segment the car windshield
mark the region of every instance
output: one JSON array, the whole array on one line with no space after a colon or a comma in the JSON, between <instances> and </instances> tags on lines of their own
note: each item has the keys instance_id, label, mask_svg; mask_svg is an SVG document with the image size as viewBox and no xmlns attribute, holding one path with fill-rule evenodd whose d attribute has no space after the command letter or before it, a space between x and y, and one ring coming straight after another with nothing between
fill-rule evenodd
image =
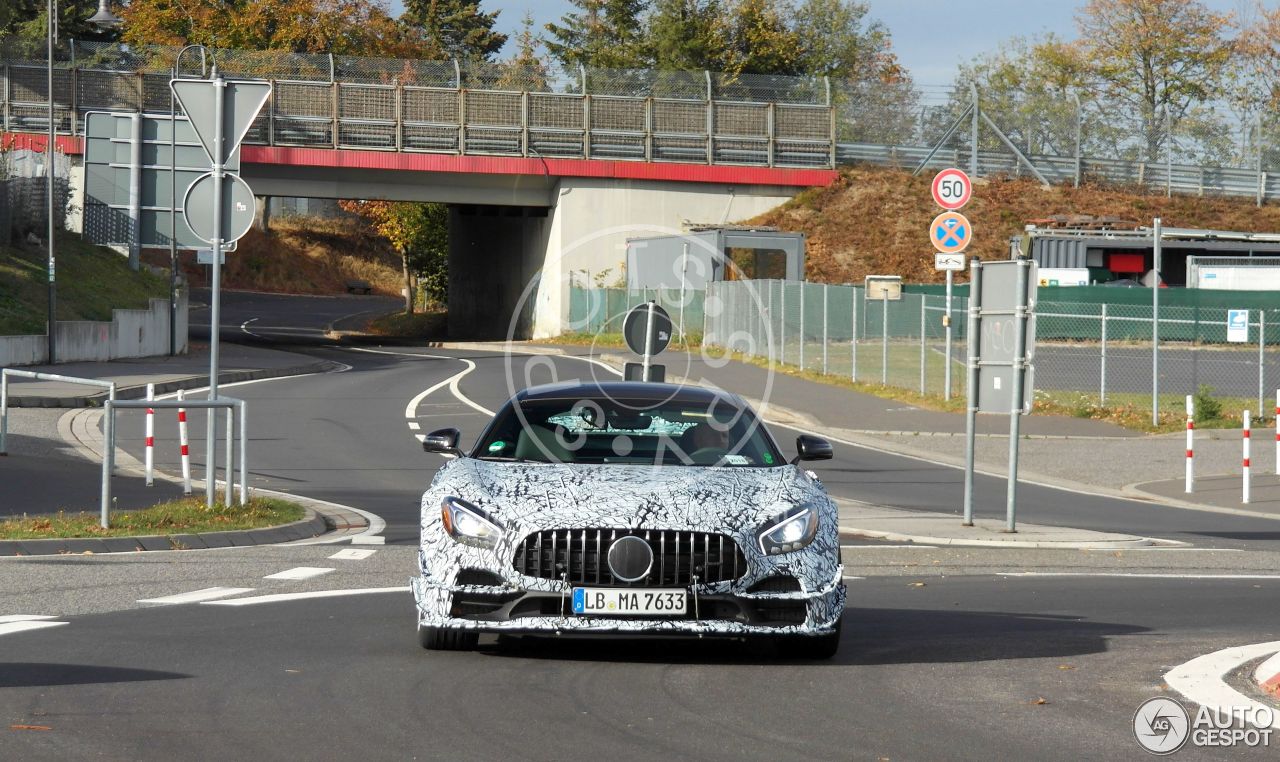
<instances>
[{"instance_id":1,"label":"car windshield","mask_svg":"<svg viewBox=\"0 0 1280 762\"><path fill-rule=\"evenodd\" d=\"M564 463L763 467L779 466L786 462L752 412L719 400L667 401L612 399L589 399L581 400L525 400L508 404L503 408L478 443L472 455L481 459Z\"/></svg>"}]
</instances>

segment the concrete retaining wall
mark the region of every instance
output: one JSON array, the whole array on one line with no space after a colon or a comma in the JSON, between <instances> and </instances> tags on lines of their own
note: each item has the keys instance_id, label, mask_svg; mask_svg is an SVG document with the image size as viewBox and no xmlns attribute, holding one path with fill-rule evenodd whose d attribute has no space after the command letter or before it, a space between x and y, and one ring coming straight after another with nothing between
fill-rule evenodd
<instances>
[{"instance_id":1,"label":"concrete retaining wall","mask_svg":"<svg viewBox=\"0 0 1280 762\"><path fill-rule=\"evenodd\" d=\"M120 358L168 355L169 349L169 303L167 299L151 299L149 310L114 310L112 322L90 321L58 321L57 326L57 362L105 361ZM47 337L43 335L0 337L0 367L47 364ZM188 350L187 293L182 291L178 303L176 331L178 353L184 353Z\"/></svg>"}]
</instances>

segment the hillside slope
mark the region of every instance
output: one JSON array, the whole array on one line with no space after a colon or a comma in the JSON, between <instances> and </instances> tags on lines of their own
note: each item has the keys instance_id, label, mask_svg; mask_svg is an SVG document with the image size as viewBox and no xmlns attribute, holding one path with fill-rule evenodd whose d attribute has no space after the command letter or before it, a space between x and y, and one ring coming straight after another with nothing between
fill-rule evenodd
<instances>
[{"instance_id":1,"label":"hillside slope","mask_svg":"<svg viewBox=\"0 0 1280 762\"><path fill-rule=\"evenodd\" d=\"M943 274L935 271L927 230L931 219L942 211L932 201L930 192L931 172L913 178L908 171L861 167L843 170L838 180L827 188L808 190L787 204L748 222L806 233L808 240L807 277L814 281L835 283L860 282L866 274L898 274L907 282L941 282ZM995 179L975 184L974 199L962 211L972 222L975 239L967 253L987 259L1007 259L1009 238L1022 232L1026 221L1061 214L1081 214L1118 217L1149 225L1152 217L1161 216L1166 226L1261 232L1280 232L1280 206L1256 207L1251 199L1152 195L1142 194L1132 189L1095 186L1043 188L1033 180Z\"/></svg>"}]
</instances>

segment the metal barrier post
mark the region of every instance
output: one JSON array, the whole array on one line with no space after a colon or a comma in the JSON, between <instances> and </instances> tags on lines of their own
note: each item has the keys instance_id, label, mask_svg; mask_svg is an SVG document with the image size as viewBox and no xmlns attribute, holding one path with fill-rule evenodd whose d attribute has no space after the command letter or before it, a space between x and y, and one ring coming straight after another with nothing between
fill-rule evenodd
<instances>
[{"instance_id":1,"label":"metal barrier post","mask_svg":"<svg viewBox=\"0 0 1280 762\"><path fill-rule=\"evenodd\" d=\"M8 405L7 403L8 395L8 373L0 373L0 456L7 456L7 447L6 443L7 433Z\"/></svg>"},{"instance_id":2,"label":"metal barrier post","mask_svg":"<svg viewBox=\"0 0 1280 762\"><path fill-rule=\"evenodd\" d=\"M786 279L779 281L780 289L779 332L779 356L778 363L785 363L785 341L786 301L785 297Z\"/></svg>"},{"instance_id":3,"label":"metal barrier post","mask_svg":"<svg viewBox=\"0 0 1280 762\"><path fill-rule=\"evenodd\" d=\"M887 386L888 372L888 298L887 289L882 291L882 385Z\"/></svg>"},{"instance_id":4,"label":"metal barrier post","mask_svg":"<svg viewBox=\"0 0 1280 762\"><path fill-rule=\"evenodd\" d=\"M950 400L952 396L952 351L953 333L951 324L952 318L954 272L948 268L946 272L946 286L945 309L943 323L945 334L944 394L946 400Z\"/></svg>"},{"instance_id":5,"label":"metal barrier post","mask_svg":"<svg viewBox=\"0 0 1280 762\"><path fill-rule=\"evenodd\" d=\"M247 421L246 417L247 405L244 400L240 400L238 405L240 416L239 426L240 446L240 493L239 497L241 506L247 504L248 497L247 478Z\"/></svg>"},{"instance_id":6,"label":"metal barrier post","mask_svg":"<svg viewBox=\"0 0 1280 762\"><path fill-rule=\"evenodd\" d=\"M970 292L967 304L967 371L966 450L963 500L963 526L974 526L973 487L975 463L976 427L976 418L978 403L978 379L980 356L979 314L981 307L981 261L975 256L970 264Z\"/></svg>"},{"instance_id":7,"label":"metal barrier post","mask_svg":"<svg viewBox=\"0 0 1280 762\"><path fill-rule=\"evenodd\" d=\"M1185 492L1189 494L1193 492L1194 481L1193 470L1193 447L1194 425L1194 399L1192 395L1186 395L1185 401L1187 418L1186 425L1186 448L1185 471Z\"/></svg>"},{"instance_id":8,"label":"metal barrier post","mask_svg":"<svg viewBox=\"0 0 1280 762\"><path fill-rule=\"evenodd\" d=\"M148 406L145 416L145 427L144 431L145 441L145 485L149 487L154 485L153 471L154 465L154 424L155 412L154 408ZM146 399L152 402L155 398L155 387L153 383L148 383L146 387Z\"/></svg>"},{"instance_id":9,"label":"metal barrier post","mask_svg":"<svg viewBox=\"0 0 1280 762\"><path fill-rule=\"evenodd\" d=\"M181 462L184 488L183 495L192 495L190 456L186 412L185 407L179 407L177 413ZM176 399L180 402L184 401L184 390L178 390Z\"/></svg>"},{"instance_id":10,"label":"metal barrier post","mask_svg":"<svg viewBox=\"0 0 1280 762\"><path fill-rule=\"evenodd\" d=\"M799 313L799 347L798 366L801 370L805 369L804 349L807 338L805 331L805 282L802 280L799 285L800 298Z\"/></svg>"},{"instance_id":11,"label":"metal barrier post","mask_svg":"<svg viewBox=\"0 0 1280 762\"><path fill-rule=\"evenodd\" d=\"M823 301L822 342L822 373L824 376L828 374L828 325L829 321L828 308L828 296L829 284L823 284L822 289Z\"/></svg>"},{"instance_id":12,"label":"metal barrier post","mask_svg":"<svg viewBox=\"0 0 1280 762\"><path fill-rule=\"evenodd\" d=\"M1265 358L1264 354L1265 346L1265 310L1259 310L1258 359L1258 417L1260 421L1263 417L1264 413L1264 392L1265 370Z\"/></svg>"},{"instance_id":13,"label":"metal barrier post","mask_svg":"<svg viewBox=\"0 0 1280 762\"><path fill-rule=\"evenodd\" d=\"M232 408L227 408L226 413L226 431L224 481L224 505L228 507L234 504L233 488L235 477L234 442L234 429L235 417Z\"/></svg>"},{"instance_id":14,"label":"metal barrier post","mask_svg":"<svg viewBox=\"0 0 1280 762\"><path fill-rule=\"evenodd\" d=\"M1101 326L1100 386L1100 403L1105 405L1106 399L1106 370L1107 348L1107 305L1104 301L1101 306L1101 316L1100 320Z\"/></svg>"},{"instance_id":15,"label":"metal barrier post","mask_svg":"<svg viewBox=\"0 0 1280 762\"><path fill-rule=\"evenodd\" d=\"M1242 435L1242 447L1243 451L1242 472L1242 503L1247 504L1250 502L1250 447L1251 440L1250 433L1250 410L1244 410L1242 417L1243 424Z\"/></svg>"},{"instance_id":16,"label":"metal barrier post","mask_svg":"<svg viewBox=\"0 0 1280 762\"><path fill-rule=\"evenodd\" d=\"M920 389L921 395L925 394L926 388L926 344L925 340L926 326L926 311L925 307L927 295L921 294L920 299L920 369L919 373Z\"/></svg>"},{"instance_id":17,"label":"metal barrier post","mask_svg":"<svg viewBox=\"0 0 1280 762\"><path fill-rule=\"evenodd\" d=\"M114 449L113 444L115 404L112 399L106 403L104 415L104 447L108 448L108 452L104 453L101 476L100 527L105 529L109 527L110 483L112 455L109 451Z\"/></svg>"}]
</instances>

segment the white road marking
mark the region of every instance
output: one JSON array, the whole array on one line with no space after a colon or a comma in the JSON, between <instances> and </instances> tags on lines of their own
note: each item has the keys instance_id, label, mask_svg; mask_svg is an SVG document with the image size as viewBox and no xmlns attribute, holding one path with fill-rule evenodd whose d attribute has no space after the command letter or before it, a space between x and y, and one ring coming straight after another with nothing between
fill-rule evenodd
<instances>
[{"instance_id":1,"label":"white road marking","mask_svg":"<svg viewBox=\"0 0 1280 762\"><path fill-rule=\"evenodd\" d=\"M410 430L416 431L421 429L420 424L415 421L409 421L407 424Z\"/></svg>"},{"instance_id":2,"label":"white road marking","mask_svg":"<svg viewBox=\"0 0 1280 762\"><path fill-rule=\"evenodd\" d=\"M862 576L844 575L843 574L842 579L847 580L862 580L867 579Z\"/></svg>"},{"instance_id":3,"label":"white road marking","mask_svg":"<svg viewBox=\"0 0 1280 762\"><path fill-rule=\"evenodd\" d=\"M1280 652L1280 640L1264 643L1228 648L1195 658L1172 669L1164 675L1164 682L1188 699L1205 707L1248 707L1257 712L1264 711L1265 705L1251 699L1228 686L1223 677L1245 663L1261 657ZM1274 712L1272 728L1280 728L1280 712ZM1249 717L1265 716L1250 713Z\"/></svg>"},{"instance_id":4,"label":"white road marking","mask_svg":"<svg viewBox=\"0 0 1280 762\"><path fill-rule=\"evenodd\" d=\"M376 545L385 545L385 537L380 536L373 534L367 533L352 537L350 541L353 545L357 544Z\"/></svg>"},{"instance_id":5,"label":"white road marking","mask_svg":"<svg viewBox=\"0 0 1280 762\"><path fill-rule=\"evenodd\" d=\"M18 621L0 624L0 636L28 631L57 627L69 624L68 622L62 621Z\"/></svg>"},{"instance_id":6,"label":"white road marking","mask_svg":"<svg viewBox=\"0 0 1280 762\"><path fill-rule=\"evenodd\" d=\"M179 594L149 599L139 599L137 603L144 603L170 605L199 602L251 592L254 588L226 587L212 587Z\"/></svg>"},{"instance_id":7,"label":"white road marking","mask_svg":"<svg viewBox=\"0 0 1280 762\"><path fill-rule=\"evenodd\" d=\"M841 548L853 550L878 549L937 549L939 546L920 544L869 544L865 545L841 545Z\"/></svg>"},{"instance_id":8,"label":"white road marking","mask_svg":"<svg viewBox=\"0 0 1280 762\"><path fill-rule=\"evenodd\" d=\"M0 624L17 622L34 621L40 621L57 619L58 617L51 615L5 615L0 617Z\"/></svg>"},{"instance_id":9,"label":"white road marking","mask_svg":"<svg viewBox=\"0 0 1280 762\"><path fill-rule=\"evenodd\" d=\"M996 574L1003 577L1090 577L1115 578L1185 579L1228 580L1280 580L1280 574L1211 574L1177 573L1080 572L1006 572Z\"/></svg>"},{"instance_id":10,"label":"white road marking","mask_svg":"<svg viewBox=\"0 0 1280 762\"><path fill-rule=\"evenodd\" d=\"M262 579L283 580L303 580L329 573L335 571L335 568L315 567L296 567L291 569L266 576Z\"/></svg>"},{"instance_id":11,"label":"white road marking","mask_svg":"<svg viewBox=\"0 0 1280 762\"><path fill-rule=\"evenodd\" d=\"M328 557L329 559L348 560L360 560L367 559L373 555L378 551L371 549L361 549L352 548L342 550Z\"/></svg>"},{"instance_id":12,"label":"white road marking","mask_svg":"<svg viewBox=\"0 0 1280 762\"><path fill-rule=\"evenodd\" d=\"M226 600L207 601L200 605L207 605L241 606L264 604L297 600L385 593L402 593L411 591L408 585L400 587L351 589L330 590L295 593L276 594Z\"/></svg>"},{"instance_id":13,"label":"white road marking","mask_svg":"<svg viewBox=\"0 0 1280 762\"><path fill-rule=\"evenodd\" d=\"M248 320L241 324L240 329L243 333L260 338L262 338L248 329L248 325L260 319L257 316Z\"/></svg>"}]
</instances>

